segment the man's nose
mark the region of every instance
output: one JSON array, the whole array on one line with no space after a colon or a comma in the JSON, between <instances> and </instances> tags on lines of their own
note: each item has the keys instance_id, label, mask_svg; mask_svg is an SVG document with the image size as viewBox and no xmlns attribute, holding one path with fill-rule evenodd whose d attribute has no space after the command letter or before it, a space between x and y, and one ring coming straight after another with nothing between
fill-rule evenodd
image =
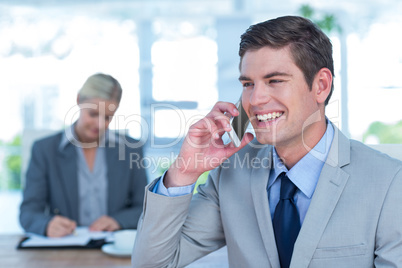
<instances>
[{"instance_id":1,"label":"man's nose","mask_svg":"<svg viewBox=\"0 0 402 268\"><path fill-rule=\"evenodd\" d=\"M250 104L254 106L259 106L259 105L268 103L271 99L270 91L269 90L268 86L264 83L262 82L258 82L260 83L255 83L254 87L250 96Z\"/></svg>"}]
</instances>

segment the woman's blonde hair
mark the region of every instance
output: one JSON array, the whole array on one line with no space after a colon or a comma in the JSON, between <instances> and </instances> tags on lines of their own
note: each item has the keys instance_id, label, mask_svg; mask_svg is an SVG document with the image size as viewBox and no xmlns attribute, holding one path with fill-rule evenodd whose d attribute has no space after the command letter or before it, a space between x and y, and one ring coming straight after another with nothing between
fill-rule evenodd
<instances>
[{"instance_id":1,"label":"woman's blonde hair","mask_svg":"<svg viewBox=\"0 0 402 268\"><path fill-rule=\"evenodd\" d=\"M87 79L78 93L78 102L81 103L88 99L99 98L109 100L113 100L119 103L121 99L122 93L122 89L120 83L116 79L109 75L101 73L97 73L87 78Z\"/></svg>"}]
</instances>

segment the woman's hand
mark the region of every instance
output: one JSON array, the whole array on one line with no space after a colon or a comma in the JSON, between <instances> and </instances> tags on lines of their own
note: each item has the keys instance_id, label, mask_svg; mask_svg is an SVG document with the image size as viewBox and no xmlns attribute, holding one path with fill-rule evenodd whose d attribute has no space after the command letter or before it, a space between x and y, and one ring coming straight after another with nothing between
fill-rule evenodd
<instances>
[{"instance_id":1,"label":"woman's hand","mask_svg":"<svg viewBox=\"0 0 402 268\"><path fill-rule=\"evenodd\" d=\"M77 226L75 221L69 219L63 216L55 215L49 222L46 229L46 235L49 237L61 237L72 234Z\"/></svg>"},{"instance_id":2,"label":"woman's hand","mask_svg":"<svg viewBox=\"0 0 402 268\"><path fill-rule=\"evenodd\" d=\"M90 231L113 231L121 229L121 227L117 221L111 217L105 215L103 216L102 216L93 222L89 228Z\"/></svg>"}]
</instances>

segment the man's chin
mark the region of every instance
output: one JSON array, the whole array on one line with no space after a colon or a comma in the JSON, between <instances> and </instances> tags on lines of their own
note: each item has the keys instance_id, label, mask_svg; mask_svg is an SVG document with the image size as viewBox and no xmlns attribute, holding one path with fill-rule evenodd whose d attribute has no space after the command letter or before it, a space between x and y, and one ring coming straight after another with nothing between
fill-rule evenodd
<instances>
[{"instance_id":1,"label":"man's chin","mask_svg":"<svg viewBox=\"0 0 402 268\"><path fill-rule=\"evenodd\" d=\"M261 132L260 134L256 133L256 137L257 141L261 144L266 144L275 146L276 142L274 138L272 137L268 137L267 135L263 135Z\"/></svg>"}]
</instances>

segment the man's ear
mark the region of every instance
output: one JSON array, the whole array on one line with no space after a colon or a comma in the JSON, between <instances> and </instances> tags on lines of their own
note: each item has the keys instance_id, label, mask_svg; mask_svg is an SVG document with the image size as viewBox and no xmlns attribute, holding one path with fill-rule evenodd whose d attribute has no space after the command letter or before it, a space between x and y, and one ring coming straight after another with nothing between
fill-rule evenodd
<instances>
[{"instance_id":1,"label":"man's ear","mask_svg":"<svg viewBox=\"0 0 402 268\"><path fill-rule=\"evenodd\" d=\"M79 102L79 94L77 95L77 99L76 102L77 100L77 105L81 104Z\"/></svg>"},{"instance_id":2,"label":"man's ear","mask_svg":"<svg viewBox=\"0 0 402 268\"><path fill-rule=\"evenodd\" d=\"M330 93L332 84L332 79L333 79L331 71L327 68L323 68L318 71L318 72L315 77L315 79L313 83L313 89L315 93L317 101L317 103L325 103L325 101Z\"/></svg>"}]
</instances>

